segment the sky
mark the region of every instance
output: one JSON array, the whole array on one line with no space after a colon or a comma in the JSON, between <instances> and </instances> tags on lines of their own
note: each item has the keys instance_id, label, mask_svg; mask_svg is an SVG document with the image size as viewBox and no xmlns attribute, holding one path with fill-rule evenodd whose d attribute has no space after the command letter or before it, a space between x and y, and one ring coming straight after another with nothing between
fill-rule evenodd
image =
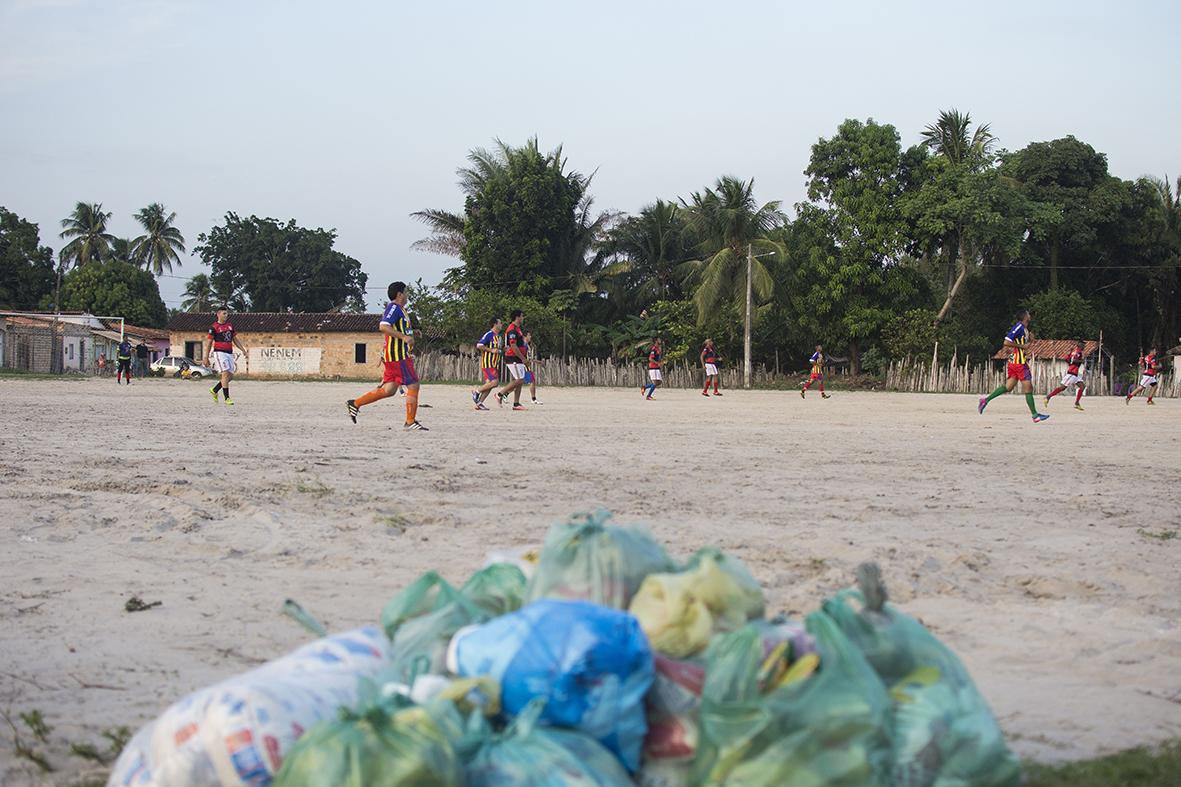
<instances>
[{"instance_id":1,"label":"sky","mask_svg":"<svg viewBox=\"0 0 1181 787\"><path fill-rule=\"evenodd\" d=\"M942 110L955 107L990 125L1003 149L1072 134L1107 155L1111 173L1124 178L1181 174L1181 98L1175 82L1181 42L1181 2L1002 1L985 4L917 2L637 2L303 2L299 0L0 0L0 205L39 225L42 243L60 249L60 222L78 201L103 203L115 235L135 237L134 212L153 201L172 209L190 248L229 211L337 230L337 249L360 260L369 278L368 306L378 308L392 279L433 283L459 261L410 249L427 231L409 215L420 208L462 209L455 171L472 148L538 137L543 150L562 144L570 169L595 174L591 190L597 208L634 212L659 198L687 197L726 175L755 180L755 197L791 205L805 199L805 169L812 144L851 117L893 124L909 146ZM159 283L167 306L179 307L186 277L209 270L193 255Z\"/></svg>"}]
</instances>

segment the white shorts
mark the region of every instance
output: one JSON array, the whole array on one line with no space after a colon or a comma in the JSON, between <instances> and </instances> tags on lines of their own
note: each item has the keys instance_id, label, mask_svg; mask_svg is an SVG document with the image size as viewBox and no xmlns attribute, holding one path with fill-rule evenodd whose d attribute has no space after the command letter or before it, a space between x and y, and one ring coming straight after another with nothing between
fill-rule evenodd
<instances>
[{"instance_id":1,"label":"white shorts","mask_svg":"<svg viewBox=\"0 0 1181 787\"><path fill-rule=\"evenodd\" d=\"M1082 377L1068 373L1063 375L1061 381L1061 385L1065 387L1069 387L1083 384L1082 383Z\"/></svg>"},{"instance_id":2,"label":"white shorts","mask_svg":"<svg viewBox=\"0 0 1181 787\"><path fill-rule=\"evenodd\" d=\"M705 369L705 376L717 376L718 374L717 366L715 364L707 363L704 365Z\"/></svg>"},{"instance_id":3,"label":"white shorts","mask_svg":"<svg viewBox=\"0 0 1181 787\"><path fill-rule=\"evenodd\" d=\"M213 370L218 373L223 373L227 372L232 373L236 373L236 366L234 354L232 352L214 351L211 356Z\"/></svg>"},{"instance_id":4,"label":"white shorts","mask_svg":"<svg viewBox=\"0 0 1181 787\"><path fill-rule=\"evenodd\" d=\"M661 371L660 369L649 369L648 374L650 381L662 381Z\"/></svg>"},{"instance_id":5,"label":"white shorts","mask_svg":"<svg viewBox=\"0 0 1181 787\"><path fill-rule=\"evenodd\" d=\"M507 369L513 380L523 380L527 371L526 365L522 363L507 363Z\"/></svg>"},{"instance_id":6,"label":"white shorts","mask_svg":"<svg viewBox=\"0 0 1181 787\"><path fill-rule=\"evenodd\" d=\"M1157 376L1144 375L1140 378L1139 385L1143 387L1149 387L1156 386L1158 383Z\"/></svg>"}]
</instances>

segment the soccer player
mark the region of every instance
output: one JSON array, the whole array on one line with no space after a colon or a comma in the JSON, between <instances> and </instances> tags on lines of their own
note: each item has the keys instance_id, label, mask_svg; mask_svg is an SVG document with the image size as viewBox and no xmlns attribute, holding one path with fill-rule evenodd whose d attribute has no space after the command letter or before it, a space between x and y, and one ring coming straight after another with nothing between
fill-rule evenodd
<instances>
[{"instance_id":1,"label":"soccer player","mask_svg":"<svg viewBox=\"0 0 1181 787\"><path fill-rule=\"evenodd\" d=\"M502 328L502 322L500 318L493 318L488 331L481 337L476 346L481 358L481 368L483 383L480 388L472 390L472 395L476 410L488 410L484 403L491 391L498 385L499 379L498 369L502 352L499 345L499 338Z\"/></svg>"},{"instance_id":2,"label":"soccer player","mask_svg":"<svg viewBox=\"0 0 1181 787\"><path fill-rule=\"evenodd\" d=\"M981 415L990 401L1000 395L1013 390L1020 382L1034 424L1048 419L1049 415L1038 413L1032 391L1032 376L1028 361L1029 356L1026 348L1031 337L1028 328L1031 316L1028 310L1022 310L1017 315L1017 320L1004 339L1004 347L1011 351L1011 358L1007 366L1007 374L1006 383L1000 386L986 397L981 397L978 404L978 411Z\"/></svg>"},{"instance_id":3,"label":"soccer player","mask_svg":"<svg viewBox=\"0 0 1181 787\"><path fill-rule=\"evenodd\" d=\"M416 419L420 386L411 355L414 339L409 319L404 309L407 300L406 283L399 281L389 284L387 292L389 300L379 324L379 330L384 336L383 362L384 370L381 385L355 399L347 400L346 405L349 417L355 424L361 407L394 394L400 386L405 386L405 398L406 416L404 427L406 431L429 430Z\"/></svg>"},{"instance_id":4,"label":"soccer player","mask_svg":"<svg viewBox=\"0 0 1181 787\"><path fill-rule=\"evenodd\" d=\"M700 360L704 370L705 384L701 395L708 397L710 384L712 379L714 396L722 396L719 390L719 380L718 365L719 357L712 339L707 339L700 354Z\"/></svg>"},{"instance_id":5,"label":"soccer player","mask_svg":"<svg viewBox=\"0 0 1181 787\"><path fill-rule=\"evenodd\" d=\"M241 342L232 326L228 321L228 310L223 306L216 311L216 322L211 325L204 340L204 348L205 364L220 374L220 381L210 389L213 401L217 403L217 394L219 390L223 392L225 405L235 404L230 397L229 385L236 370L235 358L233 352L235 344L244 355L248 352Z\"/></svg>"},{"instance_id":6,"label":"soccer player","mask_svg":"<svg viewBox=\"0 0 1181 787\"><path fill-rule=\"evenodd\" d=\"M803 385L801 389L801 398L806 398L806 392L814 382L818 382L821 395L823 399L832 398L824 391L824 376L823 371L826 359L822 349L822 345L818 344L809 360L812 365L809 379Z\"/></svg>"},{"instance_id":7,"label":"soccer player","mask_svg":"<svg viewBox=\"0 0 1181 787\"><path fill-rule=\"evenodd\" d=\"M648 373L649 381L641 391L646 400L652 400L655 390L662 384L662 371L663 359L661 343L659 337L653 339L648 358Z\"/></svg>"},{"instance_id":8,"label":"soccer player","mask_svg":"<svg viewBox=\"0 0 1181 787\"><path fill-rule=\"evenodd\" d=\"M1079 368L1083 368L1085 343L1081 339L1076 341L1076 346L1067 356L1068 369L1062 378L1059 386L1049 393L1045 398L1045 406L1049 405L1051 399L1073 385L1076 389L1075 409L1080 411L1084 410L1080 403L1084 390L1083 372Z\"/></svg>"},{"instance_id":9,"label":"soccer player","mask_svg":"<svg viewBox=\"0 0 1181 787\"><path fill-rule=\"evenodd\" d=\"M117 385L124 376L128 385L131 383L132 374L131 370L132 346L129 340L124 338L118 347L116 356L117 362Z\"/></svg>"},{"instance_id":10,"label":"soccer player","mask_svg":"<svg viewBox=\"0 0 1181 787\"><path fill-rule=\"evenodd\" d=\"M1130 403L1131 399L1143 391L1148 390L1147 405L1155 405L1153 398L1158 384L1159 363L1156 356L1157 350L1154 346L1148 353L1139 360L1142 371L1138 386L1127 395L1125 404Z\"/></svg>"},{"instance_id":11,"label":"soccer player","mask_svg":"<svg viewBox=\"0 0 1181 787\"><path fill-rule=\"evenodd\" d=\"M498 403L502 406L510 393L514 394L513 410L526 410L520 403L521 392L528 369L528 351L522 327L524 313L518 308L510 314L510 323L505 332L505 344L504 355L511 381L497 393Z\"/></svg>"},{"instance_id":12,"label":"soccer player","mask_svg":"<svg viewBox=\"0 0 1181 787\"><path fill-rule=\"evenodd\" d=\"M529 367L525 374L524 383L530 386L531 403L534 405L542 405L545 404L536 397L537 388L536 375L534 370L537 366L537 358L535 349L533 344L531 332L526 332L524 339L526 344L526 352L529 362Z\"/></svg>"}]
</instances>

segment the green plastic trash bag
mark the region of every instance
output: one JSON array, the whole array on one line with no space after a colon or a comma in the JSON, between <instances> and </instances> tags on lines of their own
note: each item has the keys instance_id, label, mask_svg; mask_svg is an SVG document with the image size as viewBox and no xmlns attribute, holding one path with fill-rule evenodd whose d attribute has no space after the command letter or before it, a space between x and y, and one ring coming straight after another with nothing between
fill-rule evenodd
<instances>
[{"instance_id":1,"label":"green plastic trash bag","mask_svg":"<svg viewBox=\"0 0 1181 787\"><path fill-rule=\"evenodd\" d=\"M449 787L460 787L463 783L462 765L452 743L464 734L460 714L450 702L440 701L421 706L406 704L405 700L393 699L370 704L359 713L342 709L339 720L322 722L309 730L301 737L284 760L274 782L275 787Z\"/></svg>"},{"instance_id":2,"label":"green plastic trash bag","mask_svg":"<svg viewBox=\"0 0 1181 787\"><path fill-rule=\"evenodd\" d=\"M857 573L863 592L845 591L824 602L822 609L863 653L890 690L893 702L894 766L892 783L901 787L1005 787L1017 784L1021 775L1018 761L1006 747L1003 735L988 706L959 659L919 622L889 605L875 566L862 566ZM862 607L855 611L849 601L858 600Z\"/></svg>"},{"instance_id":3,"label":"green plastic trash bag","mask_svg":"<svg viewBox=\"0 0 1181 787\"><path fill-rule=\"evenodd\" d=\"M391 642L391 664L379 674L379 681L411 684L414 676L423 672L444 673L446 648L452 636L461 628L488 620L493 616L487 609L454 588L434 571L429 571L388 602L382 613L382 625ZM490 596L481 596L487 604Z\"/></svg>"},{"instance_id":4,"label":"green plastic trash bag","mask_svg":"<svg viewBox=\"0 0 1181 787\"><path fill-rule=\"evenodd\" d=\"M547 598L586 600L606 606L625 610L642 582L649 574L674 572L677 568L666 552L645 529L609 525L610 513L601 509L597 512L574 514L567 522L556 524L549 530L540 558L538 567L529 584L526 596L526 602Z\"/></svg>"},{"instance_id":5,"label":"green plastic trash bag","mask_svg":"<svg viewBox=\"0 0 1181 787\"><path fill-rule=\"evenodd\" d=\"M826 615L815 613L806 619L807 630L814 636L821 663L819 671L798 682L778 688L761 686L764 640L760 627L752 623L737 631L717 636L706 653L707 665L702 699L700 739L689 782L694 785L733 785L779 787L863 787L869 785L889 786L890 757L889 702L886 690L865 659Z\"/></svg>"},{"instance_id":6,"label":"green plastic trash bag","mask_svg":"<svg viewBox=\"0 0 1181 787\"><path fill-rule=\"evenodd\" d=\"M539 726L538 721L546 702L540 698L530 703L503 733L491 734L487 729L474 733L469 729L464 759L464 775L466 787L502 787L507 784L516 787L620 787L633 784L627 772L612 753L588 735L569 730Z\"/></svg>"},{"instance_id":7,"label":"green plastic trash bag","mask_svg":"<svg viewBox=\"0 0 1181 787\"><path fill-rule=\"evenodd\" d=\"M463 596L473 602L494 617L515 611L523 605L527 582L524 574L520 568L514 564L501 562L489 565L473 574L459 591Z\"/></svg>"}]
</instances>

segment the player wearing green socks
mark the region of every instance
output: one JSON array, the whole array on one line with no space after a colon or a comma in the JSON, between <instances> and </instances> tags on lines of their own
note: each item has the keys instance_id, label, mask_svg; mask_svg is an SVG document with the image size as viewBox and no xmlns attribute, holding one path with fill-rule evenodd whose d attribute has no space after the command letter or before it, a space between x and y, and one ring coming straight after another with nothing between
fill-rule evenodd
<instances>
[{"instance_id":1,"label":"player wearing green socks","mask_svg":"<svg viewBox=\"0 0 1181 787\"><path fill-rule=\"evenodd\" d=\"M999 387L986 397L981 397L978 404L978 411L981 415L990 401L998 396L1011 391L1020 383L1034 423L1038 423L1048 419L1050 415L1042 414L1037 411L1032 390L1032 376L1028 360L1027 346L1031 337L1028 329L1030 314L1028 310L1023 310L1017 314L1017 322L1006 335L1004 345L1012 354L1007 367L1007 376L1006 383Z\"/></svg>"}]
</instances>

